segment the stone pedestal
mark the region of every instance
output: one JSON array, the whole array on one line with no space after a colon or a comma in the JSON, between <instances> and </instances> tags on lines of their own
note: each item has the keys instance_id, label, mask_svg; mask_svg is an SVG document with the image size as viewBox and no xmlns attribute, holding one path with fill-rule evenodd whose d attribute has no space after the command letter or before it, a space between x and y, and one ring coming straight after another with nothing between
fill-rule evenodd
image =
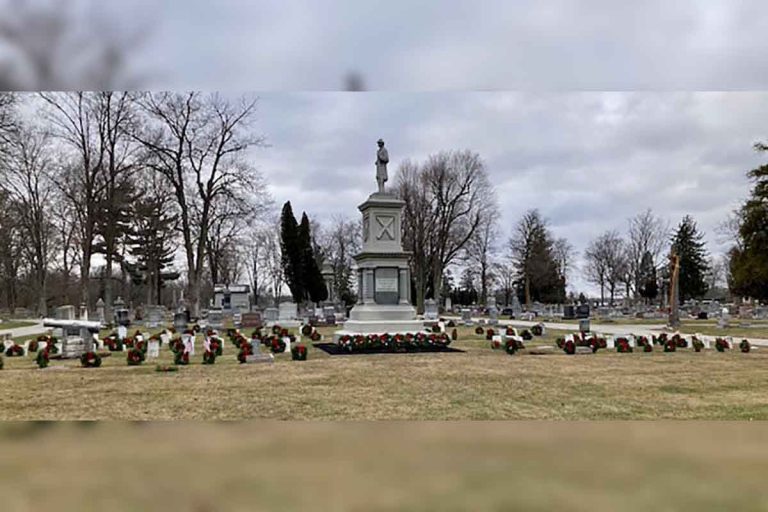
<instances>
[{"instance_id":1,"label":"stone pedestal","mask_svg":"<svg viewBox=\"0 0 768 512\"><path fill-rule=\"evenodd\" d=\"M342 330L335 333L336 339L345 334L391 334L423 331L424 323L416 319L416 312L410 302L410 281L408 261L410 254L402 250L402 210L405 203L392 194L384 193L374 193L359 208L363 216L363 251L355 257L357 263L358 301L351 311L349 317Z\"/></svg>"}]
</instances>

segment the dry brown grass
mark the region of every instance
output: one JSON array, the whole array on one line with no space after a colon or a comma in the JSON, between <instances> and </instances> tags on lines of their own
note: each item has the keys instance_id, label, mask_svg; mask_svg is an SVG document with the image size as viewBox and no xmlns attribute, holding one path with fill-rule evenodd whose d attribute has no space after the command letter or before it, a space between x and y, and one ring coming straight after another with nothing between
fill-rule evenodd
<instances>
[{"instance_id":1,"label":"dry brown grass","mask_svg":"<svg viewBox=\"0 0 768 512\"><path fill-rule=\"evenodd\" d=\"M557 510L569 511L728 510L764 510L768 504L764 475L768 465L765 424L683 423L460 422L312 423L262 421L226 424L118 424L34 426L0 425L0 493L3 511L55 510L59 512L160 510L207 511L297 510L372 511Z\"/></svg>"},{"instance_id":2,"label":"dry brown grass","mask_svg":"<svg viewBox=\"0 0 768 512\"><path fill-rule=\"evenodd\" d=\"M312 347L307 362L292 362L289 355L279 355L274 365L239 365L235 360L235 348L227 343L224 354L213 367L200 365L200 353L193 364L175 373L156 373L152 362L139 367L127 367L122 353L106 359L101 369L81 369L76 361L51 363L68 369L37 370L33 358L5 358L6 369L0 372L0 420L126 419L135 420L163 419L239 420L252 418L342 420L417 419L444 420L521 419L768 419L768 349L747 354L681 351L669 354L663 352L623 354L605 352L587 356L567 356L561 353L549 356L514 355L491 350L485 340L462 328L462 338L454 344L466 353L330 356ZM161 360L170 363L170 353L164 347ZM543 343L549 344L556 333L550 333Z\"/></svg>"}]
</instances>

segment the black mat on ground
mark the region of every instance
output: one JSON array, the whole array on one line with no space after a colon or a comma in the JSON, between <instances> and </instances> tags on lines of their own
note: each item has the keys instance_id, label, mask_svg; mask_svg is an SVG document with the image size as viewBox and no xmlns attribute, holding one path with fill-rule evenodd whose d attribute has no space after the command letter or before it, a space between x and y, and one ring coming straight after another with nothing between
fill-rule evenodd
<instances>
[{"instance_id":1,"label":"black mat on ground","mask_svg":"<svg viewBox=\"0 0 768 512\"><path fill-rule=\"evenodd\" d=\"M381 354L397 354L420 353L464 353L464 350L448 347L439 350L431 349L412 349L405 351L373 350L353 352L349 352L342 349L336 344L332 343L314 343L313 347L321 350L332 356L341 355Z\"/></svg>"}]
</instances>

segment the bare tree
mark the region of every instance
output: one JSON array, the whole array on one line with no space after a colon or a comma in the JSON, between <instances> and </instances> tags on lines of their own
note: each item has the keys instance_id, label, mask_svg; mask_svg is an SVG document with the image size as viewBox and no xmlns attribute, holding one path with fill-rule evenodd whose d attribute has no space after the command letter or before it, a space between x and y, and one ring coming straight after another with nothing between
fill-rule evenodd
<instances>
[{"instance_id":1,"label":"bare tree","mask_svg":"<svg viewBox=\"0 0 768 512\"><path fill-rule=\"evenodd\" d=\"M251 246L251 268L250 272L255 294L265 289L273 299L275 307L278 303L282 292L284 280L280 239L280 219L271 219L270 221L259 226L255 229L252 238L253 242ZM259 283L265 283L262 287Z\"/></svg>"},{"instance_id":2,"label":"bare tree","mask_svg":"<svg viewBox=\"0 0 768 512\"><path fill-rule=\"evenodd\" d=\"M491 293L495 278L494 273L493 258L497 251L497 239L499 235L498 225L499 211L493 194L489 194L485 209L482 213L484 218L476 232L476 235L471 238L467 244L464 258L467 263L474 266L478 271L478 276L480 284L480 304L486 305L490 287Z\"/></svg>"},{"instance_id":3,"label":"bare tree","mask_svg":"<svg viewBox=\"0 0 768 512\"><path fill-rule=\"evenodd\" d=\"M201 297L201 283L212 224L215 220L217 204L225 200L232 209L238 205L248 205L250 198L264 190L259 189L260 177L257 171L243 159L244 152L252 147L263 145L263 137L253 135L249 127L255 111L256 101L244 98L238 103L229 101L216 94L205 96L197 92L183 93L146 93L138 99L147 119L147 129L136 137L153 155L148 165L167 179L173 189L178 210L184 250L187 262L189 307L194 316L199 316ZM240 213L246 217L251 209L245 208Z\"/></svg>"},{"instance_id":4,"label":"bare tree","mask_svg":"<svg viewBox=\"0 0 768 512\"><path fill-rule=\"evenodd\" d=\"M492 190L484 164L478 154L467 151L432 154L421 167L407 161L401 165L398 181L400 196L406 202L404 227L405 231L404 241L407 249L414 253L412 271L416 287L417 310L423 311L423 303L429 285L435 299L440 300L444 270L461 255L487 218L483 213L489 201L493 201Z\"/></svg>"},{"instance_id":5,"label":"bare tree","mask_svg":"<svg viewBox=\"0 0 768 512\"><path fill-rule=\"evenodd\" d=\"M7 162L0 187L7 192L18 210L18 222L24 241L23 250L35 282L38 299L38 314L45 315L47 311L47 281L50 258L50 242L53 232L53 227L48 207L52 190L52 184L49 179L49 174L52 163L48 135L43 132L28 128L23 128L16 131L12 137Z\"/></svg>"},{"instance_id":6,"label":"bare tree","mask_svg":"<svg viewBox=\"0 0 768 512\"><path fill-rule=\"evenodd\" d=\"M93 94L78 92L71 93L39 93L49 108L46 115L53 134L72 150L72 156L62 165L54 180L63 195L70 204L77 220L80 255L80 301L89 305L89 288L91 264L100 212L100 208L106 183L102 176L107 155L107 145L105 141L105 130L98 115L98 105Z\"/></svg>"},{"instance_id":7,"label":"bare tree","mask_svg":"<svg viewBox=\"0 0 768 512\"><path fill-rule=\"evenodd\" d=\"M504 262L497 262L493 264L494 271L494 275L504 295L504 305L509 306L514 293L516 293L515 287L517 276L515 265Z\"/></svg>"},{"instance_id":8,"label":"bare tree","mask_svg":"<svg viewBox=\"0 0 768 512\"><path fill-rule=\"evenodd\" d=\"M669 223L654 215L650 208L629 219L627 251L627 275L623 281L627 288L627 298L629 298L630 288L634 290L636 297L642 285L642 261L645 254L650 253L655 269L665 264L661 259L668 245L670 228Z\"/></svg>"},{"instance_id":9,"label":"bare tree","mask_svg":"<svg viewBox=\"0 0 768 512\"><path fill-rule=\"evenodd\" d=\"M334 277L334 296L339 300L352 301L353 270L354 256L361 250L362 234L362 229L360 221L354 221L342 216L335 216L332 220L329 229L312 231L322 233L319 241L320 249L324 259L333 269Z\"/></svg>"},{"instance_id":10,"label":"bare tree","mask_svg":"<svg viewBox=\"0 0 768 512\"><path fill-rule=\"evenodd\" d=\"M627 258L625 252L625 244L616 230L605 232L590 243L585 253L587 278L592 282L600 286L601 292L601 305L605 300L605 289L607 288L610 294L610 304L613 304L616 289L617 285L624 282L627 270Z\"/></svg>"},{"instance_id":11,"label":"bare tree","mask_svg":"<svg viewBox=\"0 0 768 512\"><path fill-rule=\"evenodd\" d=\"M567 281L570 273L572 269L573 261L576 257L576 253L571 243L565 238L562 237L555 240L553 246L553 254L558 266L560 275Z\"/></svg>"}]
</instances>

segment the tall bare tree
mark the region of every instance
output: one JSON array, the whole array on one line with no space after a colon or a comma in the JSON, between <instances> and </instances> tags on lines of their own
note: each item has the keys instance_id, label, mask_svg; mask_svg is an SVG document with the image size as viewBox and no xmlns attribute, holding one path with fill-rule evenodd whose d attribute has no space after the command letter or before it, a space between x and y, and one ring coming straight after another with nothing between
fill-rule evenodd
<instances>
[{"instance_id":1,"label":"tall bare tree","mask_svg":"<svg viewBox=\"0 0 768 512\"><path fill-rule=\"evenodd\" d=\"M26 127L15 131L11 139L10 148L0 188L5 189L13 200L18 211L18 222L24 241L23 250L35 284L35 292L38 298L38 314L45 315L47 311L47 280L50 261L50 243L53 233L53 227L49 205L53 186L49 178L52 165L48 134L41 131Z\"/></svg>"},{"instance_id":2,"label":"tall bare tree","mask_svg":"<svg viewBox=\"0 0 768 512\"><path fill-rule=\"evenodd\" d=\"M69 93L40 93L40 96L48 106L47 117L52 133L62 141L71 151L70 156L61 167L55 179L58 188L71 206L77 220L80 258L80 300L86 304L90 304L89 291L91 265L105 185L103 177L105 161L108 157L103 120L98 114L99 105L93 93L73 92Z\"/></svg>"},{"instance_id":3,"label":"tall bare tree","mask_svg":"<svg viewBox=\"0 0 768 512\"><path fill-rule=\"evenodd\" d=\"M238 102L230 101L216 94L206 95L197 92L183 93L144 93L138 100L146 116L146 129L136 137L153 155L147 164L166 178L173 189L179 215L180 227L187 264L189 308L194 316L199 316L201 299L201 282L206 261L206 251L216 206L221 199L234 205L247 205L249 197L258 192L259 174L243 157L247 149L263 144L263 137L254 135L250 128L257 102L244 97Z\"/></svg>"},{"instance_id":4,"label":"tall bare tree","mask_svg":"<svg viewBox=\"0 0 768 512\"><path fill-rule=\"evenodd\" d=\"M661 259L668 245L670 228L669 223L654 215L650 208L629 219L627 249L627 275L623 282L627 287L627 298L631 290L638 295L643 283L642 261L645 254L649 252L654 267L658 269L666 263Z\"/></svg>"},{"instance_id":5,"label":"tall bare tree","mask_svg":"<svg viewBox=\"0 0 768 512\"><path fill-rule=\"evenodd\" d=\"M610 296L610 303L613 304L617 285L623 283L627 270L627 260L625 244L616 230L604 232L590 243L585 253L586 265L585 269L587 277L590 281L600 286L601 292L601 305L605 300L605 290L608 289Z\"/></svg>"},{"instance_id":6,"label":"tall bare tree","mask_svg":"<svg viewBox=\"0 0 768 512\"><path fill-rule=\"evenodd\" d=\"M489 217L484 214L485 208L493 202L492 189L484 163L478 154L470 151L448 151L432 155L421 166L406 161L401 165L398 177L398 188L401 198L405 201L404 242L407 250L413 252L412 271L416 287L417 310L423 311L423 302L429 287L434 298L439 301L442 295L441 291L445 269L459 257Z\"/></svg>"}]
</instances>

